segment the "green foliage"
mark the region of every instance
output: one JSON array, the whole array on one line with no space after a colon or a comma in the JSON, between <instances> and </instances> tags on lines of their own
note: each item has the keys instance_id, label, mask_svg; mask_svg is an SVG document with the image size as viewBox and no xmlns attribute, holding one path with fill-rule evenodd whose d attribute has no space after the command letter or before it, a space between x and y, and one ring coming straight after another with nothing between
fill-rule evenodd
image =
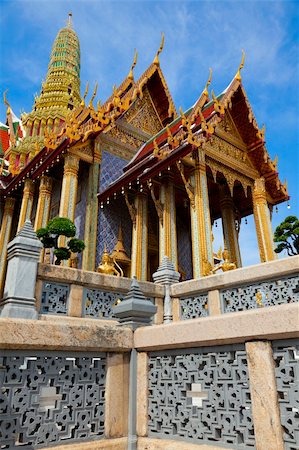
<instances>
[{"instance_id":1,"label":"green foliage","mask_svg":"<svg viewBox=\"0 0 299 450\"><path fill-rule=\"evenodd\" d=\"M79 253L83 251L85 247L85 245L83 241L78 239L71 239L68 244L68 245L70 249L73 253Z\"/></svg>"},{"instance_id":2,"label":"green foliage","mask_svg":"<svg viewBox=\"0 0 299 450\"><path fill-rule=\"evenodd\" d=\"M68 248L64 247L60 247L54 250L54 254L56 257L56 258L55 264L59 266L62 260L66 260L70 258L71 254L70 250Z\"/></svg>"},{"instance_id":3,"label":"green foliage","mask_svg":"<svg viewBox=\"0 0 299 450\"><path fill-rule=\"evenodd\" d=\"M49 221L49 222L47 226L47 229L50 234L54 234L61 235L68 237L74 237L76 233L76 228L72 221L70 219L61 217L56 217Z\"/></svg>"},{"instance_id":4,"label":"green foliage","mask_svg":"<svg viewBox=\"0 0 299 450\"><path fill-rule=\"evenodd\" d=\"M45 249L46 248L54 248L54 255L56 256L56 260L55 264L58 265L60 264L62 260L66 260L70 258L71 252L76 253L80 253L84 250L85 246L84 242L82 240L74 238L76 232L76 227L70 219L60 217L56 217L50 220L46 228L41 228L36 232L37 236L41 241ZM64 236L68 238L73 238L69 240L66 247L58 247L58 241L60 236Z\"/></svg>"},{"instance_id":5,"label":"green foliage","mask_svg":"<svg viewBox=\"0 0 299 450\"><path fill-rule=\"evenodd\" d=\"M299 219L295 216L289 216L279 225L278 225L274 233L274 242L279 244L275 250L276 253L279 253L286 249L288 255L291 256L299 254Z\"/></svg>"}]
</instances>

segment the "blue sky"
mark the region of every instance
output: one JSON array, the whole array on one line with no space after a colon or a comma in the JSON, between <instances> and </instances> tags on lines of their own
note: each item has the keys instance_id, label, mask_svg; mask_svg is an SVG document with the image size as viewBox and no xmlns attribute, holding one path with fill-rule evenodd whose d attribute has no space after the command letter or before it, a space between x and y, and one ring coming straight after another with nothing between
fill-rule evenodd
<instances>
[{"instance_id":1,"label":"blue sky","mask_svg":"<svg viewBox=\"0 0 299 450\"><path fill-rule=\"evenodd\" d=\"M113 84L119 84L127 74L136 48L139 55L135 76L139 76L151 62L160 43L160 31L165 32L165 48L159 60L177 108L181 105L185 110L194 103L202 90L209 72L209 67L213 67L213 79L211 87L217 94L225 89L235 74L241 58L241 48L246 52L245 68L242 72L243 83L259 125L266 124L266 145L272 159L277 154L279 158L278 169L282 182L287 177L291 202L290 211L284 203L278 207L279 212L272 215L274 228L288 214L298 214L299 194L298 190L299 162L299 66L298 57L299 1L287 1L96 1L0 0L0 94L9 87L8 97L15 113L31 110L34 94L40 91L41 81L46 75L52 45L57 33L65 24L69 10L73 12L74 28L79 36L81 47L81 92L88 79L92 87L95 81L99 81L98 98L103 101L111 94ZM248 220L248 225L243 224L240 237L244 263L251 264L259 261L256 249L256 243L252 220ZM0 121L5 120L5 108L1 101L0 110ZM215 233L215 247L220 243L219 226Z\"/></svg>"}]
</instances>

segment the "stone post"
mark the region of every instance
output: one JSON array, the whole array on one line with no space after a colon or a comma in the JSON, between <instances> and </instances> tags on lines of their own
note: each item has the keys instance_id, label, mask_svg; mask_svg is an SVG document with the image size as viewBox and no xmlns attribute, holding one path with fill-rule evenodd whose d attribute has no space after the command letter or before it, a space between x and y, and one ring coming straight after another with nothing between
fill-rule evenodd
<instances>
[{"instance_id":1,"label":"stone post","mask_svg":"<svg viewBox=\"0 0 299 450\"><path fill-rule=\"evenodd\" d=\"M172 309L172 304L170 294L170 288L171 284L178 283L180 276L179 272L175 271L174 265L166 255L162 261L161 265L158 269L153 275L154 282L161 284L165 286L164 309L164 315L163 319L164 323L168 323L172 322L173 318Z\"/></svg>"},{"instance_id":2,"label":"stone post","mask_svg":"<svg viewBox=\"0 0 299 450\"><path fill-rule=\"evenodd\" d=\"M157 307L147 300L141 291L136 278L134 278L129 291L124 301L117 305L114 309L114 316L120 320L120 326L126 326L131 328L134 330L141 326L150 325L152 316L156 313ZM137 404L137 353L136 349L132 349L130 359L129 401L128 428L128 450L137 450L136 416Z\"/></svg>"},{"instance_id":3,"label":"stone post","mask_svg":"<svg viewBox=\"0 0 299 450\"><path fill-rule=\"evenodd\" d=\"M10 317L28 319L36 319L38 315L34 299L35 292L37 269L40 253L42 246L41 242L37 238L30 221L26 220L24 226L12 241L8 244L7 251L7 257L8 263L7 272L4 290L4 296L0 305L0 313L1 317Z\"/></svg>"}]
</instances>

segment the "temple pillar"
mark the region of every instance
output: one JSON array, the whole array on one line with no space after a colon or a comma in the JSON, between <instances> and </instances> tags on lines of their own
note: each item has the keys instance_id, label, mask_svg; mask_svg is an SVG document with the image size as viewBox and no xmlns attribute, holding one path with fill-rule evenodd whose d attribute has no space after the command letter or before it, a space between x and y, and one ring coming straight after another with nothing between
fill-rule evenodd
<instances>
[{"instance_id":1,"label":"temple pillar","mask_svg":"<svg viewBox=\"0 0 299 450\"><path fill-rule=\"evenodd\" d=\"M241 258L238 237L238 231L236 230L235 217L233 198L231 196L226 186L219 186L220 194L220 203L222 219L223 233L224 240L224 244L230 254L231 261L235 263L237 267L242 267Z\"/></svg>"},{"instance_id":2,"label":"temple pillar","mask_svg":"<svg viewBox=\"0 0 299 450\"><path fill-rule=\"evenodd\" d=\"M171 261L174 265L176 271L178 268L177 244L176 221L175 194L175 190L173 182L170 177L166 177L168 178L163 178L162 184L160 190L160 201L163 206L163 210L161 216L159 219L159 264L161 264L164 257L167 256Z\"/></svg>"},{"instance_id":3,"label":"temple pillar","mask_svg":"<svg viewBox=\"0 0 299 450\"><path fill-rule=\"evenodd\" d=\"M0 297L4 286L6 266L7 245L10 239L11 232L12 226L12 221L15 203L15 199L9 197L5 199L4 209L3 213L1 229L0 234Z\"/></svg>"},{"instance_id":4,"label":"temple pillar","mask_svg":"<svg viewBox=\"0 0 299 450\"><path fill-rule=\"evenodd\" d=\"M75 210L77 197L78 181L79 159L76 155L69 154L65 156L64 165L64 172L63 176L61 196L59 212L59 216L62 217L68 218L72 221L74 221L75 215Z\"/></svg>"},{"instance_id":5,"label":"temple pillar","mask_svg":"<svg viewBox=\"0 0 299 450\"><path fill-rule=\"evenodd\" d=\"M31 220L31 215L33 204L35 186L33 181L30 178L26 179L24 183L23 196L22 200L20 213L19 218L18 227L17 231L19 231L23 226L26 220Z\"/></svg>"},{"instance_id":6,"label":"temple pillar","mask_svg":"<svg viewBox=\"0 0 299 450\"><path fill-rule=\"evenodd\" d=\"M83 254L82 265L82 269L91 271L95 270L96 258L96 249L97 231L98 209L98 201L97 197L99 181L99 162L95 162L89 166L89 170L87 196L86 212L84 236L85 248Z\"/></svg>"},{"instance_id":7,"label":"temple pillar","mask_svg":"<svg viewBox=\"0 0 299 450\"><path fill-rule=\"evenodd\" d=\"M34 226L35 231L41 228L46 227L49 220L52 188L52 179L46 176L42 176L40 180L39 193L37 208Z\"/></svg>"},{"instance_id":8,"label":"temple pillar","mask_svg":"<svg viewBox=\"0 0 299 450\"><path fill-rule=\"evenodd\" d=\"M193 278L199 278L208 274L213 266L213 257L212 240L211 223L209 205L208 191L206 171L205 156L203 149L199 148L198 151L194 152L195 163L195 167L190 179L194 191L190 207L191 225L192 256L193 268Z\"/></svg>"},{"instance_id":9,"label":"temple pillar","mask_svg":"<svg viewBox=\"0 0 299 450\"><path fill-rule=\"evenodd\" d=\"M137 194L135 200L135 212L136 214L135 223L133 223L132 238L131 273L131 277L136 276L138 280L143 281L147 281L147 259L148 245L147 204L147 199L146 195L142 194Z\"/></svg>"},{"instance_id":10,"label":"temple pillar","mask_svg":"<svg viewBox=\"0 0 299 450\"><path fill-rule=\"evenodd\" d=\"M265 180L262 176L262 178L256 179L254 183L253 196L253 210L256 229L258 243L261 261L262 262L270 261L276 259L277 257L274 251L274 247L272 227L269 208L266 197Z\"/></svg>"}]
</instances>

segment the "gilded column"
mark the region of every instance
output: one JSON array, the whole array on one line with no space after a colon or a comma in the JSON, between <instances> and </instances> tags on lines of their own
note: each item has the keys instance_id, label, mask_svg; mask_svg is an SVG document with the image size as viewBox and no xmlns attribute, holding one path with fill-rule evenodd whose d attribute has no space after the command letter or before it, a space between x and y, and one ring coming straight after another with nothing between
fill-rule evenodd
<instances>
[{"instance_id":1,"label":"gilded column","mask_svg":"<svg viewBox=\"0 0 299 450\"><path fill-rule=\"evenodd\" d=\"M220 204L221 210L224 241L225 246L230 254L231 261L235 263L237 267L242 267L241 258L238 237L238 232L236 228L235 219L235 215L234 208L233 199L225 186L219 186L220 194Z\"/></svg>"},{"instance_id":2,"label":"gilded column","mask_svg":"<svg viewBox=\"0 0 299 450\"><path fill-rule=\"evenodd\" d=\"M64 163L64 172L63 176L61 196L59 212L59 216L62 217L68 218L73 221L74 221L76 202L77 197L78 181L79 158L72 154L68 154L65 158Z\"/></svg>"},{"instance_id":3,"label":"gilded column","mask_svg":"<svg viewBox=\"0 0 299 450\"><path fill-rule=\"evenodd\" d=\"M160 201L163 206L163 210L159 219L159 263L161 264L162 260L164 256L168 256L174 265L176 271L178 268L177 245L176 218L175 197L175 190L173 182L170 178L163 178L160 190Z\"/></svg>"},{"instance_id":4,"label":"gilded column","mask_svg":"<svg viewBox=\"0 0 299 450\"><path fill-rule=\"evenodd\" d=\"M131 272L131 277L136 276L138 280L145 281L147 280L147 261L148 239L147 211L147 197L142 194L137 194L135 200L135 206L136 218L135 223L133 223L132 241Z\"/></svg>"},{"instance_id":5,"label":"gilded column","mask_svg":"<svg viewBox=\"0 0 299 450\"><path fill-rule=\"evenodd\" d=\"M31 214L33 205L34 193L35 186L32 180L28 179L26 179L24 183L23 196L22 200L20 213L18 225L18 231L21 229L27 219L31 220Z\"/></svg>"},{"instance_id":6,"label":"gilded column","mask_svg":"<svg viewBox=\"0 0 299 450\"><path fill-rule=\"evenodd\" d=\"M257 236L258 243L260 254L261 262L270 261L276 259L276 255L274 251L273 234L269 208L266 197L265 180L262 176L262 178L256 179L254 183L253 196L253 210Z\"/></svg>"},{"instance_id":7,"label":"gilded column","mask_svg":"<svg viewBox=\"0 0 299 450\"><path fill-rule=\"evenodd\" d=\"M91 271L95 270L96 258L96 246L97 232L98 210L98 201L97 197L99 181L99 162L95 162L89 166L88 186L87 195L86 215L85 222L84 241L86 246L84 252L83 252L82 269Z\"/></svg>"},{"instance_id":8,"label":"gilded column","mask_svg":"<svg viewBox=\"0 0 299 450\"><path fill-rule=\"evenodd\" d=\"M12 221L15 203L15 199L7 197L5 200L4 210L3 215L1 228L0 235L0 297L4 286L6 267L6 263L7 245L10 239L12 225Z\"/></svg>"},{"instance_id":9,"label":"gilded column","mask_svg":"<svg viewBox=\"0 0 299 450\"><path fill-rule=\"evenodd\" d=\"M40 180L39 194L37 208L35 221L34 228L35 231L42 227L46 227L49 219L52 188L52 179L46 176L42 176Z\"/></svg>"},{"instance_id":10,"label":"gilded column","mask_svg":"<svg viewBox=\"0 0 299 450\"><path fill-rule=\"evenodd\" d=\"M190 201L191 205L190 209L191 223L192 256L193 266L193 278L199 278L208 274L213 266L213 258L212 239L211 224L209 204L207 180L206 172L205 155L203 149L199 148L195 153L195 167L190 180L194 190L193 197L193 201Z\"/></svg>"}]
</instances>

